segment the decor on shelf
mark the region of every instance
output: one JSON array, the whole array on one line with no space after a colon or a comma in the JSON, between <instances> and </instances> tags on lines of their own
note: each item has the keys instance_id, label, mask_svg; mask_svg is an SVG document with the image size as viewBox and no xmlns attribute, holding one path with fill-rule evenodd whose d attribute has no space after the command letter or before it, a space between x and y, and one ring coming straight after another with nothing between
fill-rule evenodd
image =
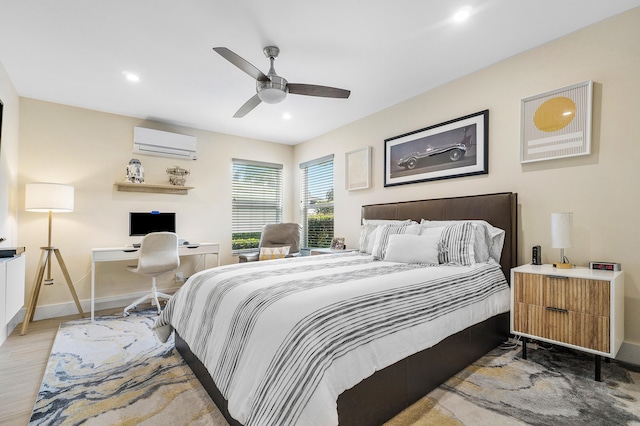
<instances>
[{"instance_id":1,"label":"decor on shelf","mask_svg":"<svg viewBox=\"0 0 640 426\"><path fill-rule=\"evenodd\" d=\"M22 327L21 336L26 333L29 322L33 320L38 298L40 293L41 285L52 285L54 281L51 276L52 255L55 255L81 317L85 317L65 263L59 249L51 245L52 225L52 212L72 212L74 207L74 187L68 185L53 183L32 183L25 186L25 210L33 212L48 212L48 241L47 246L41 248L41 254L35 279ZM45 268L47 273L45 278Z\"/></svg>"},{"instance_id":2,"label":"decor on shelf","mask_svg":"<svg viewBox=\"0 0 640 426\"><path fill-rule=\"evenodd\" d=\"M346 189L350 191L369 188L371 184L371 173L370 169L371 155L371 147L369 146L363 148L348 152L345 155L345 175Z\"/></svg>"},{"instance_id":3,"label":"decor on shelf","mask_svg":"<svg viewBox=\"0 0 640 426\"><path fill-rule=\"evenodd\" d=\"M126 183L135 183L137 184L144 183L144 169L141 163L138 159L131 159L128 164L126 168Z\"/></svg>"},{"instance_id":4,"label":"decor on shelf","mask_svg":"<svg viewBox=\"0 0 640 426\"><path fill-rule=\"evenodd\" d=\"M521 100L521 133L520 162L525 163L560 158L587 155L591 153L592 90L592 81L585 81L573 85L526 98Z\"/></svg>"},{"instance_id":5,"label":"decor on shelf","mask_svg":"<svg viewBox=\"0 0 640 426\"><path fill-rule=\"evenodd\" d=\"M554 267L561 268L573 268L573 265L569 262L564 253L564 248L569 248L573 246L573 213L569 212L565 212L561 213L551 213L551 225L552 247L561 249L561 261L558 263L554 263Z\"/></svg>"},{"instance_id":6,"label":"decor on shelf","mask_svg":"<svg viewBox=\"0 0 640 426\"><path fill-rule=\"evenodd\" d=\"M184 186L186 182L186 176L190 175L190 171L177 166L165 169L168 175L171 185L180 186Z\"/></svg>"},{"instance_id":7,"label":"decor on shelf","mask_svg":"<svg viewBox=\"0 0 640 426\"><path fill-rule=\"evenodd\" d=\"M385 162L384 187L405 184L483 174L488 174L488 124L489 110L479 112L428 127L391 138L385 140Z\"/></svg>"}]
</instances>

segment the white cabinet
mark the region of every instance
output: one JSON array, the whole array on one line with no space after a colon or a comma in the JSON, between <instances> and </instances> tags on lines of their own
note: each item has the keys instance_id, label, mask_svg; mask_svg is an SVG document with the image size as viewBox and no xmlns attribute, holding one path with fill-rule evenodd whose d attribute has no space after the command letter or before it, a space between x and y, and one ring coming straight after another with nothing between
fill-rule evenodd
<instances>
[{"instance_id":1,"label":"white cabinet","mask_svg":"<svg viewBox=\"0 0 640 426\"><path fill-rule=\"evenodd\" d=\"M0 258L0 344L2 344L15 326L16 323L10 324L16 315L24 305L25 285L25 255L14 256L16 257L4 258Z\"/></svg>"}]
</instances>

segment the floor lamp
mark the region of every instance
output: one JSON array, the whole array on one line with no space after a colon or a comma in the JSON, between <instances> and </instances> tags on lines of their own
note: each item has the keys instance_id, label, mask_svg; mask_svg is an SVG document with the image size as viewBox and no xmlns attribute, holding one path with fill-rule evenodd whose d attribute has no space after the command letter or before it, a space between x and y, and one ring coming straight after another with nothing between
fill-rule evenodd
<instances>
[{"instance_id":1,"label":"floor lamp","mask_svg":"<svg viewBox=\"0 0 640 426\"><path fill-rule=\"evenodd\" d=\"M79 312L81 317L85 317L68 271L59 249L51 245L52 225L52 212L72 212L74 204L74 187L67 185L52 183L32 183L25 186L25 210L35 212L48 212L48 241L47 246L41 248L41 254L33 287L31 293L21 331L21 336L26 333L28 325L33 319L40 291L42 285L50 285L54 283L51 277L51 266L53 254L55 255Z\"/></svg>"}]
</instances>

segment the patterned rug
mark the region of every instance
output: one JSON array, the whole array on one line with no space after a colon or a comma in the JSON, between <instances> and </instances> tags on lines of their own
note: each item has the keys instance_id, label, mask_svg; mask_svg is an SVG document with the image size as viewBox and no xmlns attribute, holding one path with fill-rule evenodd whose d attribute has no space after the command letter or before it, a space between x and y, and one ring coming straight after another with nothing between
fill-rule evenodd
<instances>
[{"instance_id":1,"label":"patterned rug","mask_svg":"<svg viewBox=\"0 0 640 426\"><path fill-rule=\"evenodd\" d=\"M467 425L569 425L592 426L611 425L640 425L640 367L616 362L602 363L602 383L594 380L594 356L558 347L547 349L528 350L528 360L522 360L520 348L513 350L495 349L458 374L387 423L388 426Z\"/></svg>"},{"instance_id":2,"label":"patterned rug","mask_svg":"<svg viewBox=\"0 0 640 426\"><path fill-rule=\"evenodd\" d=\"M157 316L153 309L132 314L126 318L121 315L98 317L93 325L88 319L77 320L61 324L58 332L29 424L37 425L228 425L200 384L174 348L173 338L162 345L150 330Z\"/></svg>"},{"instance_id":3,"label":"patterned rug","mask_svg":"<svg viewBox=\"0 0 640 426\"><path fill-rule=\"evenodd\" d=\"M175 349L172 337L165 345L159 342L151 330L157 314L151 309L124 318L120 315L98 317L93 325L88 319L71 321L60 325L29 425L194 425L227 426L227 423ZM578 352L556 348L552 350L530 350L528 360L520 359L520 350L495 349L388 422L386 426L467 425L640 425L640 367L615 362L602 364L602 382L593 381L594 367L593 357Z\"/></svg>"}]
</instances>

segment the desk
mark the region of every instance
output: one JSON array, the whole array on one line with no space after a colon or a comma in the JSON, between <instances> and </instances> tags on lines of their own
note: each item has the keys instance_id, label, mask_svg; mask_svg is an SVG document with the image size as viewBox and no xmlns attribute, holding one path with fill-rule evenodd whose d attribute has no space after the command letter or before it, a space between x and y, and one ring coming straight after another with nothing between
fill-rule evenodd
<instances>
[{"instance_id":1,"label":"desk","mask_svg":"<svg viewBox=\"0 0 640 426\"><path fill-rule=\"evenodd\" d=\"M96 248L92 249L91 284L91 321L94 321L95 301L95 263L100 262L119 261L137 259L139 248L129 247L113 247L111 248ZM192 256L196 255L205 256L208 254L215 254L217 258L217 266L220 266L219 243L200 243L191 245L182 245L178 247L179 256ZM206 269L206 257L204 266Z\"/></svg>"}]
</instances>

